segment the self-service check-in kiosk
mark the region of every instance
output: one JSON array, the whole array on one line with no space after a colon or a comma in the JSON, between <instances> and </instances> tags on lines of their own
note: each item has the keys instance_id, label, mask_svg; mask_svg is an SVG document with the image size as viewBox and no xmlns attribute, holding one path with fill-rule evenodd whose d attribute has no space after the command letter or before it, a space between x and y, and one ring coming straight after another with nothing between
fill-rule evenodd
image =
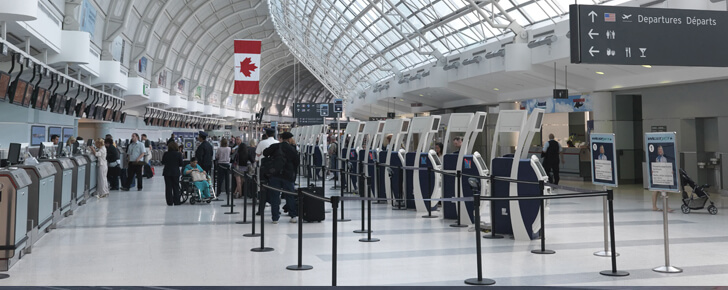
<instances>
[{"instance_id":1,"label":"self-service check-in kiosk","mask_svg":"<svg viewBox=\"0 0 728 290\"><path fill-rule=\"evenodd\" d=\"M73 213L72 208L74 169L76 167L74 163L70 158L61 157L59 158L40 160L43 162L50 162L54 167L56 171L54 175L54 187L53 209L54 211L58 210L60 214L67 216Z\"/></svg>"},{"instance_id":2,"label":"self-service check-in kiosk","mask_svg":"<svg viewBox=\"0 0 728 290\"><path fill-rule=\"evenodd\" d=\"M380 143L378 139L384 127L385 121L370 121L365 123L362 140L362 147L358 152L361 160L363 161L366 172L367 179L370 185L368 187L370 196L378 196L377 189L375 185L375 175L380 170L375 168L378 157L378 147ZM377 179L377 184L383 180Z\"/></svg>"},{"instance_id":3,"label":"self-service check-in kiosk","mask_svg":"<svg viewBox=\"0 0 728 290\"><path fill-rule=\"evenodd\" d=\"M86 181L86 173L88 165L86 158L81 155L77 155L69 158L74 162L75 166L73 170L73 177L72 186L73 198L76 204L80 205L84 204L88 196Z\"/></svg>"},{"instance_id":4,"label":"self-service check-in kiosk","mask_svg":"<svg viewBox=\"0 0 728 290\"><path fill-rule=\"evenodd\" d=\"M312 129L312 138L313 142L311 142L312 152L312 164L317 167L314 171L318 177L324 178L321 167L323 166L326 159L327 152L326 147L327 147L326 132L326 125L314 125ZM318 139L318 143L316 142Z\"/></svg>"},{"instance_id":5,"label":"self-service check-in kiosk","mask_svg":"<svg viewBox=\"0 0 728 290\"><path fill-rule=\"evenodd\" d=\"M23 168L12 167L0 169L0 214L0 240L0 271L7 271L21 258L22 252L27 243L28 221L28 208L29 198L28 187L31 183L31 179Z\"/></svg>"},{"instance_id":6,"label":"self-service check-in kiosk","mask_svg":"<svg viewBox=\"0 0 728 290\"><path fill-rule=\"evenodd\" d=\"M533 183L518 183L499 180L494 181L492 195L497 197L516 196L537 196L550 194L550 187L544 187L544 193L540 191L539 186L536 182L549 180L537 157L527 158L529 145L535 133L540 132L544 113L543 109L534 109L531 115L527 119L527 111L519 110L501 110L499 114L494 136L491 156L501 156L492 159L491 168L493 176L509 178L513 180L528 181ZM520 201L494 201L494 232L502 234L512 234L516 240L529 240L538 238L538 232L540 228L540 217L541 205L540 200L524 200ZM500 133L514 132L519 134L515 152L511 156L508 151L498 155Z\"/></svg>"},{"instance_id":7,"label":"self-service check-in kiosk","mask_svg":"<svg viewBox=\"0 0 728 290\"><path fill-rule=\"evenodd\" d=\"M451 114L448 124L444 142L443 152L448 152L452 145L452 140L457 136L462 138L462 143L460 148L451 153L447 153L443 155L443 171L453 174L459 171L463 174L479 176L486 176L488 173L486 166L479 166L478 158L483 159L479 154L470 154L473 150L475 140L480 132L485 128L486 112L477 112L475 113L459 113ZM445 175L443 178L443 196L446 198L458 197L458 189L457 178L452 175ZM460 202L460 210L465 211L459 214L460 224L471 225L473 220L472 213L473 202ZM443 202L443 217L447 219L458 219L458 204L454 202ZM459 184L461 196L472 196L472 192L468 178L462 177Z\"/></svg>"},{"instance_id":8,"label":"self-service check-in kiosk","mask_svg":"<svg viewBox=\"0 0 728 290\"><path fill-rule=\"evenodd\" d=\"M345 134L345 138L349 141L345 141L346 146L342 146L342 159L347 159L344 165L350 173L358 173L357 163L358 157L356 149L356 140L360 134L364 129L365 124L361 122L356 121L348 122ZM348 187L350 191L356 190L356 186L358 180L351 175L344 174L344 178L348 181ZM342 166L341 168L346 168Z\"/></svg>"},{"instance_id":9,"label":"self-service check-in kiosk","mask_svg":"<svg viewBox=\"0 0 728 290\"><path fill-rule=\"evenodd\" d=\"M86 175L85 179L88 191L88 195L93 195L96 193L97 187L98 161L95 155L90 153L86 153L86 154L81 155L86 158L87 163L86 170Z\"/></svg>"},{"instance_id":10,"label":"self-service check-in kiosk","mask_svg":"<svg viewBox=\"0 0 728 290\"><path fill-rule=\"evenodd\" d=\"M383 177L384 182L380 182L380 191L385 193L387 199L402 199L403 172L400 168L404 165L404 153L400 152L402 141L409 130L411 120L407 119L388 119L385 123L382 133L383 141L388 139L391 134L390 140L385 149L379 153L380 162L393 167L389 167L382 171Z\"/></svg>"},{"instance_id":11,"label":"self-service check-in kiosk","mask_svg":"<svg viewBox=\"0 0 728 290\"><path fill-rule=\"evenodd\" d=\"M407 169L405 175L406 184L407 208L413 208L422 213L427 213L432 207L430 201L422 200L431 198L434 188L435 177L433 172L428 170L431 165L429 158L429 151L433 142L433 136L438 131L441 118L439 116L413 117L408 134L406 147L408 151L405 155L405 166Z\"/></svg>"},{"instance_id":12,"label":"self-service check-in kiosk","mask_svg":"<svg viewBox=\"0 0 728 290\"><path fill-rule=\"evenodd\" d=\"M33 244L39 239L48 231L52 221L54 206L55 180L55 176L57 172L53 164L49 162L40 162L39 164L33 165L22 165L18 167L26 171L31 181L28 190L28 230L34 233L28 237L33 239L29 241L29 245Z\"/></svg>"}]
</instances>

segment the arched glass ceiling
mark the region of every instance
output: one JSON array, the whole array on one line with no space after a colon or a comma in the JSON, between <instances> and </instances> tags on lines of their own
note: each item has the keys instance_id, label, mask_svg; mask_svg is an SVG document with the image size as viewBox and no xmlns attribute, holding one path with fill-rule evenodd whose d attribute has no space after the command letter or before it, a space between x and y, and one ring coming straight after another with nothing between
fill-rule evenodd
<instances>
[{"instance_id":1,"label":"arched glass ceiling","mask_svg":"<svg viewBox=\"0 0 728 290\"><path fill-rule=\"evenodd\" d=\"M494 38L503 37L510 32L509 26L515 30L568 14L568 5L575 4L573 0L371 0L269 0L270 12L277 30L283 40L293 52L310 70L314 75L338 97L347 97L358 88L364 88L395 73L439 60L448 55ZM578 0L578 4L602 4L611 0Z\"/></svg>"}]
</instances>

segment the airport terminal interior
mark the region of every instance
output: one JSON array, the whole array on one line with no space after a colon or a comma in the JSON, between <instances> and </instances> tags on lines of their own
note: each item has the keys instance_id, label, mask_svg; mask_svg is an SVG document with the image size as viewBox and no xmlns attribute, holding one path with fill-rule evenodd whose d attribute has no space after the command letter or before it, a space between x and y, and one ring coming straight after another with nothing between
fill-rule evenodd
<instances>
[{"instance_id":1,"label":"airport terminal interior","mask_svg":"<svg viewBox=\"0 0 728 290\"><path fill-rule=\"evenodd\" d=\"M728 190L728 40L728 0L4 0L0 0L0 286L443 286L672 287L728 285L728 226L726 222Z\"/></svg>"}]
</instances>

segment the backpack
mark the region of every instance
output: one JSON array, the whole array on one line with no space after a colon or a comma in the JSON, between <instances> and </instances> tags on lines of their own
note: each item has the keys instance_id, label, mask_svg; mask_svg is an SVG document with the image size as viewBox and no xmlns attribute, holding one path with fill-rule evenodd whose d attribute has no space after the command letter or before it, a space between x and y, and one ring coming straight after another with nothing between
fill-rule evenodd
<instances>
[{"instance_id":1,"label":"backpack","mask_svg":"<svg viewBox=\"0 0 728 290\"><path fill-rule=\"evenodd\" d=\"M287 161L285 156L283 153L280 143L271 145L277 147L273 154L266 156L261 160L260 169L261 178L281 177L285 178L284 174Z\"/></svg>"}]
</instances>

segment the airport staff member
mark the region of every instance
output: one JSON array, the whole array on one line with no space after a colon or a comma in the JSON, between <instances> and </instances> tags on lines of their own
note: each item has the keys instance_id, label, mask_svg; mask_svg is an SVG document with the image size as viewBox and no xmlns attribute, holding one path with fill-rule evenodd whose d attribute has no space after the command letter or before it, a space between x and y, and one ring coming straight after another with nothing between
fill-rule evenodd
<instances>
[{"instance_id":1,"label":"airport staff member","mask_svg":"<svg viewBox=\"0 0 728 290\"><path fill-rule=\"evenodd\" d=\"M197 159L200 166L203 170L209 174L211 174L212 170L213 160L213 148L211 144L206 141L208 134L201 130L198 134L198 139L201 143L195 152L195 156Z\"/></svg>"},{"instance_id":2,"label":"airport staff member","mask_svg":"<svg viewBox=\"0 0 728 290\"><path fill-rule=\"evenodd\" d=\"M141 191L143 187L142 182L142 170L144 163L145 149L144 145L140 140L138 133L133 133L131 137L131 141L127 148L128 156L129 160L127 170L127 177L122 186L121 191L129 191L129 187L131 186L131 182L136 175L137 180L136 182L138 191Z\"/></svg>"},{"instance_id":3,"label":"airport staff member","mask_svg":"<svg viewBox=\"0 0 728 290\"><path fill-rule=\"evenodd\" d=\"M561 163L565 163L562 152L563 151L562 146L558 142L554 140L555 138L553 134L549 134L549 140L544 146L542 150L545 154L544 164L546 172L549 177L549 183L553 184L558 185L560 179L559 174L559 159L561 159ZM550 171L553 171L553 178L551 175Z\"/></svg>"},{"instance_id":4,"label":"airport staff member","mask_svg":"<svg viewBox=\"0 0 728 290\"><path fill-rule=\"evenodd\" d=\"M51 136L51 142L53 142L53 145L58 145L59 141L59 135L55 135L55 134Z\"/></svg>"}]
</instances>

